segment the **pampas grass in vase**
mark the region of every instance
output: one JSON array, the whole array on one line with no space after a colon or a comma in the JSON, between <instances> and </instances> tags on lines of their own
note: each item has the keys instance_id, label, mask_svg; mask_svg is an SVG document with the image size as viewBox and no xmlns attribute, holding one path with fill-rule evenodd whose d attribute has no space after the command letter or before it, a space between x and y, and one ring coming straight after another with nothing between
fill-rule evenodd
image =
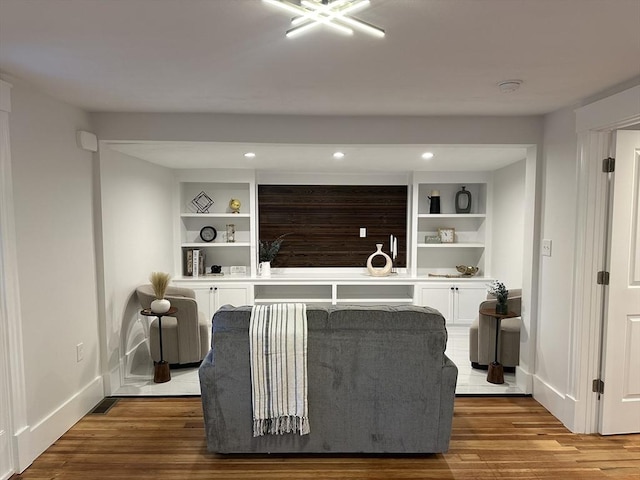
<instances>
[{"instance_id":1,"label":"pampas grass in vase","mask_svg":"<svg viewBox=\"0 0 640 480\"><path fill-rule=\"evenodd\" d=\"M169 283L170 277L169 273L157 272L152 272L150 276L150 280L156 299L151 302L151 311L155 313L166 313L171 307L169 300L164 298Z\"/></svg>"}]
</instances>

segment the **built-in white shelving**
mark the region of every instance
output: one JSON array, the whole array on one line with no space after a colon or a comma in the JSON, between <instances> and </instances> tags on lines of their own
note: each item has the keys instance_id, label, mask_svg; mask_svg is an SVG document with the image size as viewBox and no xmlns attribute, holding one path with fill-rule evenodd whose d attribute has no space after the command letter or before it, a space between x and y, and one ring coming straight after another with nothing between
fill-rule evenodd
<instances>
[{"instance_id":1,"label":"built-in white shelving","mask_svg":"<svg viewBox=\"0 0 640 480\"><path fill-rule=\"evenodd\" d=\"M187 250L198 249L205 258L205 271L209 273L212 265L220 265L223 272L229 273L230 266L244 266L249 276L255 269L255 184L253 175L246 172L201 170L183 170L177 175L176 194L176 208L177 220L176 235L179 248L179 259L176 263L177 276L185 275L186 269L184 264ZM197 210L191 201L203 191L213 202L204 213ZM212 227L216 233L215 239L207 242L201 238L200 233L204 227ZM229 205L230 199L240 200L240 213L234 213ZM234 236L231 240L227 234L228 225L233 225Z\"/></svg>"},{"instance_id":2,"label":"built-in white shelving","mask_svg":"<svg viewBox=\"0 0 640 480\"><path fill-rule=\"evenodd\" d=\"M486 275L487 256L489 239L488 230L489 218L488 209L490 182L485 172L466 172L432 173L422 172L414 176L413 190L414 194L412 224L412 234L413 244L411 265L418 277L432 273L448 273L455 274L457 265L476 266L480 268L480 275ZM467 213L456 213L455 199L462 186L471 193L471 211ZM432 238L438 236L440 229L451 229L455 231L453 243L433 243ZM431 200L435 190L440 193L440 213L431 213Z\"/></svg>"}]
</instances>

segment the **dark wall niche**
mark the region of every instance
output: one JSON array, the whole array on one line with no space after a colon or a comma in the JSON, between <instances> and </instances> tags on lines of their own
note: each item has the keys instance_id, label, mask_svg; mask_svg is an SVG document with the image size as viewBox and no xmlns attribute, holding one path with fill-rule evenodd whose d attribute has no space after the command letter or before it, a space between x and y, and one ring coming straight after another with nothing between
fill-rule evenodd
<instances>
[{"instance_id":1,"label":"dark wall niche","mask_svg":"<svg viewBox=\"0 0 640 480\"><path fill-rule=\"evenodd\" d=\"M289 233L272 265L276 267L366 267L367 258L376 250L375 243L384 243L383 251L389 255L389 239L392 234L398 238L398 254L395 266L406 267L407 208L408 190L406 185L395 186L297 185L258 185L259 240L271 241L283 234ZM373 266L382 266L385 260L380 256L376 256ZM367 238L360 238L360 227L367 228Z\"/></svg>"}]
</instances>

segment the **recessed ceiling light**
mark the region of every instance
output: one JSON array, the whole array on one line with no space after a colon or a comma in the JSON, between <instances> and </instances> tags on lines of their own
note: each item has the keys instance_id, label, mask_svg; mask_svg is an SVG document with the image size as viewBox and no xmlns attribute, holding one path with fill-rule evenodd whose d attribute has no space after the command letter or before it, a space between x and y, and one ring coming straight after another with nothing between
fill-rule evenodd
<instances>
[{"instance_id":1,"label":"recessed ceiling light","mask_svg":"<svg viewBox=\"0 0 640 480\"><path fill-rule=\"evenodd\" d=\"M512 79L514 80L506 80L499 83L498 84L499 88L502 93L511 93L519 89L523 82L522 80Z\"/></svg>"},{"instance_id":2,"label":"recessed ceiling light","mask_svg":"<svg viewBox=\"0 0 640 480\"><path fill-rule=\"evenodd\" d=\"M255 158L256 154L253 152L248 152L244 154L244 157L249 158Z\"/></svg>"},{"instance_id":3,"label":"recessed ceiling light","mask_svg":"<svg viewBox=\"0 0 640 480\"><path fill-rule=\"evenodd\" d=\"M332 154L335 159L340 159L344 158L345 154L342 152L338 151Z\"/></svg>"},{"instance_id":4,"label":"recessed ceiling light","mask_svg":"<svg viewBox=\"0 0 640 480\"><path fill-rule=\"evenodd\" d=\"M424 152L421 156L424 160L430 159L434 157L434 154L431 152Z\"/></svg>"}]
</instances>

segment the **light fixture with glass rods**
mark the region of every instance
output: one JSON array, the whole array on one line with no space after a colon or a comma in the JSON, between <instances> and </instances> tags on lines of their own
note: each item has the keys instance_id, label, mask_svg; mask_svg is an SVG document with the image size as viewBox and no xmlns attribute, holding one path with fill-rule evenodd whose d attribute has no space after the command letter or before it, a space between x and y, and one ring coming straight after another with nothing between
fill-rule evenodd
<instances>
[{"instance_id":1,"label":"light fixture with glass rods","mask_svg":"<svg viewBox=\"0 0 640 480\"><path fill-rule=\"evenodd\" d=\"M293 37L308 31L320 25L324 25L338 32L348 35L354 34L353 29L357 29L378 37L385 37L385 31L380 28L350 15L370 5L370 0L301 0L299 4L288 0L262 0L267 3L278 7L294 15L291 23L292 27L286 33L286 37Z\"/></svg>"}]
</instances>

